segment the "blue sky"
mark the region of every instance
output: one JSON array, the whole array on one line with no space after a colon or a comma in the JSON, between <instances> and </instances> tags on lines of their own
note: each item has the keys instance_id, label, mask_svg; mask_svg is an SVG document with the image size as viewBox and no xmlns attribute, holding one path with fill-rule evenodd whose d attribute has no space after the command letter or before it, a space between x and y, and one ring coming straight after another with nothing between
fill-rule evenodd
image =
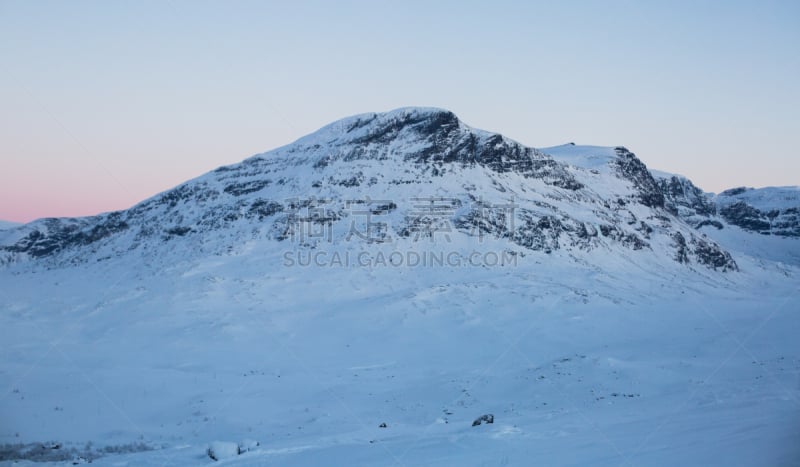
<instances>
[{"instance_id":1,"label":"blue sky","mask_svg":"<svg viewBox=\"0 0 800 467\"><path fill-rule=\"evenodd\" d=\"M499 132L535 148L564 143L628 146L650 167L685 174L706 190L717 191L734 186L800 185L800 161L793 138L800 133L800 2L591 2L242 2L159 1L131 2L37 2L0 0L0 136L3 168L0 172L0 218L25 221L38 217L82 215L123 208L208 170L293 141L329 122L351 114L415 105L449 108L470 125Z\"/></svg>"}]
</instances>

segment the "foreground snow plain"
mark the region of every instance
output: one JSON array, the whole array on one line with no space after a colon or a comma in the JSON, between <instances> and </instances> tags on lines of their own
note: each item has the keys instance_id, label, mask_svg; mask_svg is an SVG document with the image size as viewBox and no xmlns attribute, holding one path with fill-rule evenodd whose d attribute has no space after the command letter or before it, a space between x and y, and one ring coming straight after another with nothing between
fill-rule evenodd
<instances>
[{"instance_id":1,"label":"foreground snow plain","mask_svg":"<svg viewBox=\"0 0 800 467\"><path fill-rule=\"evenodd\" d=\"M56 442L84 453L141 443L153 450L95 457L94 465L679 465L797 465L800 460L800 343L797 339L798 268L734 252L741 271L727 274L665 263L648 254L533 253L507 266L358 266L285 264L285 245L253 240L224 255L187 261L177 254L142 259L133 257L66 268L25 270L25 264L1 271L3 312L0 316L0 443ZM247 439L260 443L248 452L215 463L205 449L214 441L237 443ZM471 425L483 414L494 414L494 424Z\"/></svg>"}]
</instances>

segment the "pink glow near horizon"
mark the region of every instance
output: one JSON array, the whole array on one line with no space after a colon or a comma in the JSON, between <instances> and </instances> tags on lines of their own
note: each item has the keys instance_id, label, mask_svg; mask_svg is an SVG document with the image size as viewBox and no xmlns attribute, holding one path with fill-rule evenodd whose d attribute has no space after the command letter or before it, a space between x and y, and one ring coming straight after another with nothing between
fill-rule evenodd
<instances>
[{"instance_id":1,"label":"pink glow near horizon","mask_svg":"<svg viewBox=\"0 0 800 467\"><path fill-rule=\"evenodd\" d=\"M130 155L119 160L110 158L99 160L87 154L86 149L91 143L86 142L79 147L74 157L53 158L44 153L34 155L27 153L25 158L11 158L3 163L3 170L0 174L0 220L23 223L46 217L78 217L94 215L105 212L126 209L154 195L234 160L213 162L214 155L198 153L196 145L188 145L185 152L194 152L191 165L181 163L181 158L171 159L153 146L150 157ZM43 168L40 161L46 161Z\"/></svg>"},{"instance_id":2,"label":"pink glow near horizon","mask_svg":"<svg viewBox=\"0 0 800 467\"><path fill-rule=\"evenodd\" d=\"M29 199L19 202L15 202L14 197L3 194L4 205L0 207L0 219L18 223L26 223L40 218L57 217L79 217L90 216L105 212L123 209L132 205L128 200L121 196L117 199L93 197L89 199L83 199L74 197L52 196L46 192L47 197L39 197L35 199ZM6 200L11 200L6 207Z\"/></svg>"}]
</instances>

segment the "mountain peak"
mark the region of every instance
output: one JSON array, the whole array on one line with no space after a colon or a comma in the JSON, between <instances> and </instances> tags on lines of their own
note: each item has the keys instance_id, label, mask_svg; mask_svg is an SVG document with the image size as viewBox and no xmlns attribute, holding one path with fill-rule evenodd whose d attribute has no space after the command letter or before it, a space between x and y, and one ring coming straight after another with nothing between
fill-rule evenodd
<instances>
[{"instance_id":1,"label":"mountain peak","mask_svg":"<svg viewBox=\"0 0 800 467\"><path fill-rule=\"evenodd\" d=\"M382 130L398 130L406 126L412 126L424 123L429 124L423 129L434 130L441 125L457 125L461 123L454 113L444 109L429 107L404 107L381 113L364 113L342 118L324 126L318 130L295 141L292 145L325 144L357 141L366 137L371 133L378 133Z\"/></svg>"},{"instance_id":2,"label":"mountain peak","mask_svg":"<svg viewBox=\"0 0 800 467\"><path fill-rule=\"evenodd\" d=\"M284 164L293 165L310 165L317 170L339 162L352 163L359 161L379 161L385 164L412 164L426 167L434 175L443 175L455 167L481 167L496 173L517 173L527 178L541 178L556 186L573 190L582 187L564 168L549 156L501 135L473 128L460 121L454 113L443 109L419 107L406 107L383 113L361 114L336 121L286 146L253 157L245 161L249 173L257 166L269 171L268 166ZM240 170L239 164L218 169L222 171Z\"/></svg>"}]
</instances>

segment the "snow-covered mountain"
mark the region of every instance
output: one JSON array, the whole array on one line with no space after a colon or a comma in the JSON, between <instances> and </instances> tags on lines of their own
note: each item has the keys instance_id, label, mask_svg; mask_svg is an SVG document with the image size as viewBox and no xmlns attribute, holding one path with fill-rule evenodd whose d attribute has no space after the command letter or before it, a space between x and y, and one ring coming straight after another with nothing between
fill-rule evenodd
<instances>
[{"instance_id":1,"label":"snow-covered mountain","mask_svg":"<svg viewBox=\"0 0 800 467\"><path fill-rule=\"evenodd\" d=\"M472 128L445 110L412 108L346 118L285 146L218 169L122 211L75 219L42 219L0 233L0 466L17 460L135 465L233 465L798 465L800 349L796 340L799 261L797 236L753 233L720 213L738 201L788 220L793 200L745 193L706 195L685 179L653 173L628 149L569 145L534 150L502 136Z\"/></svg>"},{"instance_id":2,"label":"snow-covered mountain","mask_svg":"<svg viewBox=\"0 0 800 467\"><path fill-rule=\"evenodd\" d=\"M341 120L291 144L197 178L124 211L78 219L43 219L0 237L4 263L33 259L53 264L73 263L148 251L161 256L161 250L175 250L187 242L207 253L218 253L255 237L276 242L299 238L304 231L325 231L324 238L303 238L301 243L312 246L324 239L336 244L355 239L405 246L422 236L443 235L463 243L474 237L500 239L511 254L546 254L557 250L591 259L595 250L631 255L631 250L723 271L736 270L736 263L729 253L682 221L666 207L664 194L644 164L625 148L604 149L605 158L598 165L569 163L501 136L471 128L445 110L411 108L380 114L365 114ZM353 236L354 223L365 231L369 224L384 230ZM564 149L550 148L549 152L566 158Z\"/></svg>"}]
</instances>

